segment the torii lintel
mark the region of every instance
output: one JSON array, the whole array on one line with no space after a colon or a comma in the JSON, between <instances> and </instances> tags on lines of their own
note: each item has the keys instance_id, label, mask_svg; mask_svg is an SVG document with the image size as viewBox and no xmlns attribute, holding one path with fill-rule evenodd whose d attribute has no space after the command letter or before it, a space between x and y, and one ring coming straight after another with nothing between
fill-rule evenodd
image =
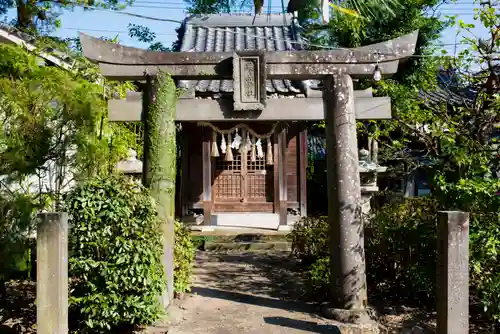
<instances>
[{"instance_id":1,"label":"torii lintel","mask_svg":"<svg viewBox=\"0 0 500 334\"><path fill-rule=\"evenodd\" d=\"M261 51L261 58L265 66L265 74L268 79L289 79L293 80L322 79L325 75L338 74L348 74L355 78L370 77L377 66L383 75L391 75L397 72L399 62L403 61L414 54L419 31L415 31L409 34L388 41L357 48L347 49L342 48L326 51ZM186 52L158 52L129 47L101 40L82 33L80 39L84 56L94 62L98 63L104 76L110 79L119 80L141 80L147 75L154 76L160 69L179 79L191 80L212 79L233 79L233 52L206 52L202 53Z\"/></svg>"}]
</instances>

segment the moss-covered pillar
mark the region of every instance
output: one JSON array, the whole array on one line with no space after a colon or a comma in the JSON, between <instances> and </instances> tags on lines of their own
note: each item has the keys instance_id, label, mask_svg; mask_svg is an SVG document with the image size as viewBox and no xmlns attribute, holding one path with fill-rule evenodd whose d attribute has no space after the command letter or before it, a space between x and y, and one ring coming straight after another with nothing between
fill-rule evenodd
<instances>
[{"instance_id":1,"label":"moss-covered pillar","mask_svg":"<svg viewBox=\"0 0 500 334\"><path fill-rule=\"evenodd\" d=\"M331 302L324 310L325 315L342 322L368 321L366 310L367 302L367 295L363 230L363 224L361 218L361 195L354 98L353 82L349 75L336 75L328 77L325 81L326 131L327 157L328 207L328 221L330 228L330 242L332 285L332 297Z\"/></svg>"},{"instance_id":2,"label":"moss-covered pillar","mask_svg":"<svg viewBox=\"0 0 500 334\"><path fill-rule=\"evenodd\" d=\"M175 123L176 103L176 86L171 77L165 73L159 72L154 83L148 77L143 96L143 105L145 126L144 151L144 170L143 181L145 186L149 187L156 202L158 215L162 222L162 231L164 239L164 256L163 261L167 283L167 288L162 298L163 307L168 307L174 296L174 261L173 257L174 237L175 186L176 174L176 127Z\"/></svg>"}]
</instances>

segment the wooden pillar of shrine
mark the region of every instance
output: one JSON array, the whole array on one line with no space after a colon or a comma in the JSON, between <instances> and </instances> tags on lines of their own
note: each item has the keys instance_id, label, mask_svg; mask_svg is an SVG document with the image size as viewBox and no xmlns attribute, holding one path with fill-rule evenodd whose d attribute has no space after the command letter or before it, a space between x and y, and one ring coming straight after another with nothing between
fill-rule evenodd
<instances>
[{"instance_id":1,"label":"wooden pillar of shrine","mask_svg":"<svg viewBox=\"0 0 500 334\"><path fill-rule=\"evenodd\" d=\"M298 136L299 144L299 157L298 161L299 181L299 188L300 190L299 199L300 217L307 217L307 178L308 156L307 129L305 128L299 132L299 138Z\"/></svg>"},{"instance_id":2,"label":"wooden pillar of shrine","mask_svg":"<svg viewBox=\"0 0 500 334\"><path fill-rule=\"evenodd\" d=\"M204 126L203 131L202 154L202 158L203 198L203 225L211 225L213 203L212 198L212 169L211 148L211 144L212 134L210 129Z\"/></svg>"},{"instance_id":3,"label":"wooden pillar of shrine","mask_svg":"<svg viewBox=\"0 0 500 334\"><path fill-rule=\"evenodd\" d=\"M279 215L279 225L282 226L287 225L288 199L287 174L287 133L286 128L282 128L277 135L277 140L275 154L275 170L277 170L275 182L276 186L275 187L275 204L277 209L275 210Z\"/></svg>"}]
</instances>

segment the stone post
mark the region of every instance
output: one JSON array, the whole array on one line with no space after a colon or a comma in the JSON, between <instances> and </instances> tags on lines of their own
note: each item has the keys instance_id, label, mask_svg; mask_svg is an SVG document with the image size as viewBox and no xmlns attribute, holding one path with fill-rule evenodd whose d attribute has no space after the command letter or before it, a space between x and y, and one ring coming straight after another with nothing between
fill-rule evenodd
<instances>
[{"instance_id":1,"label":"stone post","mask_svg":"<svg viewBox=\"0 0 500 334\"><path fill-rule=\"evenodd\" d=\"M67 213L46 213L39 215L39 219L37 227L37 281L36 294L37 316L37 333L42 334L68 334L68 217Z\"/></svg>"},{"instance_id":2,"label":"stone post","mask_svg":"<svg viewBox=\"0 0 500 334\"><path fill-rule=\"evenodd\" d=\"M468 265L469 259L468 246L469 224L469 213L457 211L444 211L439 213L438 219L437 272L437 334L465 334L469 332L468 312L469 304L469 270Z\"/></svg>"},{"instance_id":3,"label":"stone post","mask_svg":"<svg viewBox=\"0 0 500 334\"><path fill-rule=\"evenodd\" d=\"M354 93L352 80L349 75L336 75L325 79L325 88L327 159L328 200L328 221L330 228L330 241L332 286L333 298L330 305L323 307L325 316L344 322L368 322L366 310L367 298L363 229L363 224L361 218L361 195L356 124L354 105Z\"/></svg>"}]
</instances>

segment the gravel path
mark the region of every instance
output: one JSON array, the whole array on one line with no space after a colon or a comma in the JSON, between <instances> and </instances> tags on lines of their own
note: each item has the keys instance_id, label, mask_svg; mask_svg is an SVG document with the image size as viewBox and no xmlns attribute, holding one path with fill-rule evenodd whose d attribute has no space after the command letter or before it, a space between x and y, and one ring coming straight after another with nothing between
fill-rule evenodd
<instances>
[{"instance_id":1,"label":"gravel path","mask_svg":"<svg viewBox=\"0 0 500 334\"><path fill-rule=\"evenodd\" d=\"M152 327L144 332L154 334L224 334L271 333L275 334L322 333L341 333L334 323L321 317L317 306L300 301L300 288L302 284L299 271L293 259L283 252L217 254L209 252L197 252L194 274L193 294L187 296L170 308L168 319L164 325ZM23 281L10 281L7 286L7 297L0 300L0 333L35 333L36 310L34 301L35 297L35 282ZM421 334L434 333L434 325L435 313L408 308L403 306L393 307L372 295L369 299L383 315L378 319L387 328L381 333L396 333ZM493 333L490 325L478 323L472 315L470 333L477 334Z\"/></svg>"},{"instance_id":2,"label":"gravel path","mask_svg":"<svg viewBox=\"0 0 500 334\"><path fill-rule=\"evenodd\" d=\"M307 333L336 333L335 327L316 315L317 310L315 306L297 301L300 282L292 261L287 259L287 253L263 253L217 254L206 252L199 252L196 259L195 276L193 291L194 295L189 295L174 312L176 319L167 334L199 334L260 333L292 334Z\"/></svg>"},{"instance_id":3,"label":"gravel path","mask_svg":"<svg viewBox=\"0 0 500 334\"><path fill-rule=\"evenodd\" d=\"M170 326L167 331L160 331L155 333L182 334L233 334L257 334L348 333L359 333L339 329L334 322L321 317L318 306L300 301L300 288L302 284L299 271L294 260L289 257L287 252L243 253L219 254L208 252L197 252L194 274L193 294L189 295L170 310ZM379 320L388 326L382 329L381 333L400 333L425 334L434 332L432 325L428 327L428 322L414 317L411 311L382 316Z\"/></svg>"}]
</instances>

